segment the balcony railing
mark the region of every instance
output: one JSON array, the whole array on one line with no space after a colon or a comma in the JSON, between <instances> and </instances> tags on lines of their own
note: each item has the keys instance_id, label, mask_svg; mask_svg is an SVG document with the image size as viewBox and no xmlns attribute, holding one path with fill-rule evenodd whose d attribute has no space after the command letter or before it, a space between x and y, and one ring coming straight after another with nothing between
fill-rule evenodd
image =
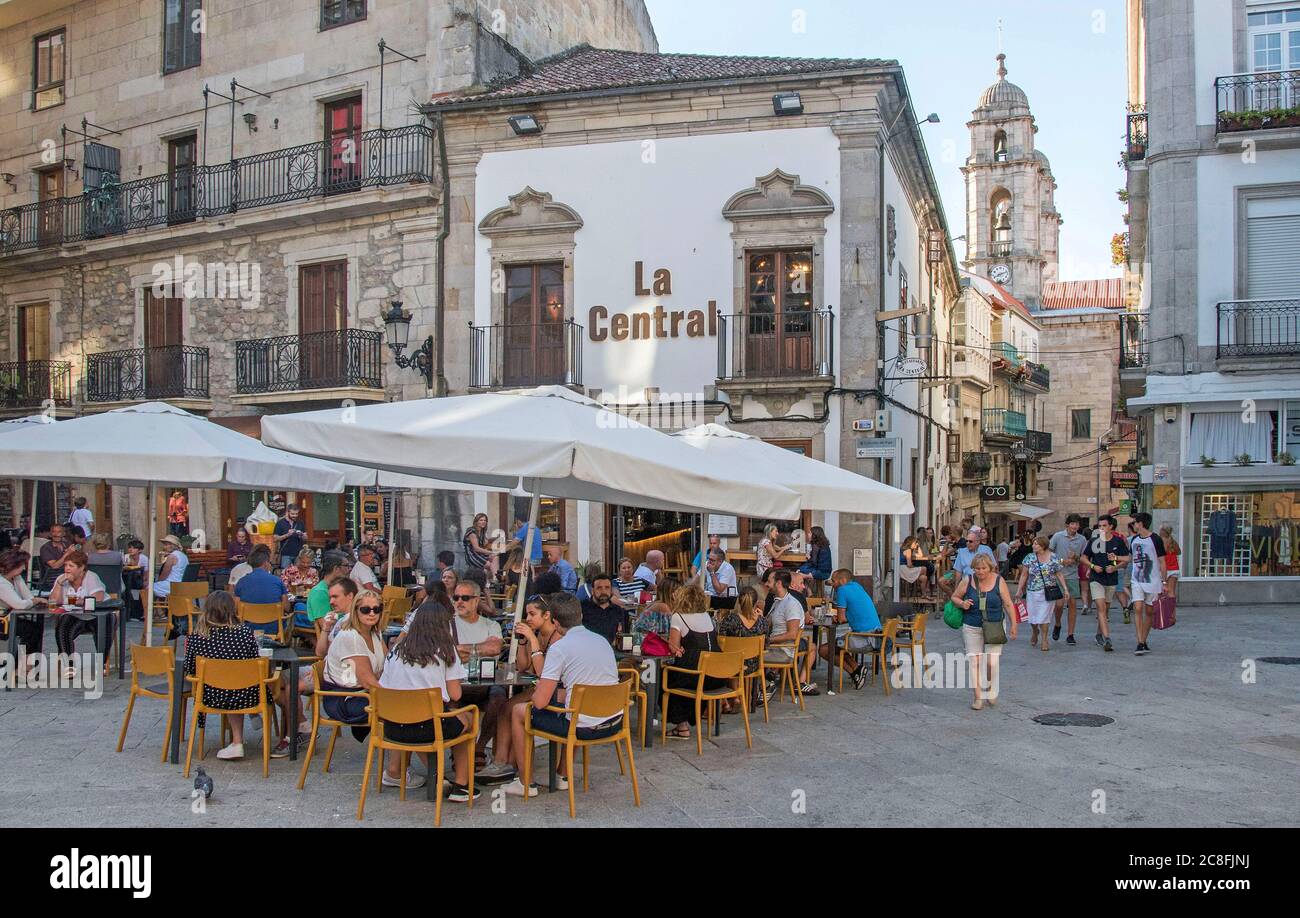
<instances>
[{"instance_id":1,"label":"balcony railing","mask_svg":"<svg viewBox=\"0 0 1300 918\"><path fill-rule=\"evenodd\" d=\"M236 341L236 389L238 394L258 394L347 387L382 388L382 334L376 331L346 329L333 331Z\"/></svg>"},{"instance_id":2,"label":"balcony railing","mask_svg":"<svg viewBox=\"0 0 1300 918\"><path fill-rule=\"evenodd\" d=\"M206 347L173 345L88 354L86 360L85 401L97 403L155 399L209 398L209 353Z\"/></svg>"},{"instance_id":3,"label":"balcony railing","mask_svg":"<svg viewBox=\"0 0 1300 918\"><path fill-rule=\"evenodd\" d=\"M70 406L72 402L72 379L71 364L66 361L16 361L0 363L0 408L42 408L48 400L56 406Z\"/></svg>"},{"instance_id":4,"label":"balcony railing","mask_svg":"<svg viewBox=\"0 0 1300 918\"><path fill-rule=\"evenodd\" d=\"M1120 316L1120 349L1119 366L1121 370L1146 367L1149 362L1149 315L1145 313L1130 312Z\"/></svg>"},{"instance_id":5,"label":"balcony railing","mask_svg":"<svg viewBox=\"0 0 1300 918\"><path fill-rule=\"evenodd\" d=\"M1039 454L1050 454L1052 451L1052 436L1050 432L1039 431L1031 429L1027 429L1025 433L1025 445L1027 449Z\"/></svg>"},{"instance_id":6,"label":"balcony railing","mask_svg":"<svg viewBox=\"0 0 1300 918\"><path fill-rule=\"evenodd\" d=\"M991 351L992 355L995 360L999 359L1009 366L1014 367L1019 365L1020 361L1020 356L1015 346L1007 342L997 342L992 345Z\"/></svg>"},{"instance_id":7,"label":"balcony railing","mask_svg":"<svg viewBox=\"0 0 1300 918\"><path fill-rule=\"evenodd\" d=\"M1147 113L1143 111L1130 111L1127 117L1126 142L1126 159L1130 162L1145 160L1147 148Z\"/></svg>"},{"instance_id":8,"label":"balcony railing","mask_svg":"<svg viewBox=\"0 0 1300 918\"><path fill-rule=\"evenodd\" d=\"M1215 82L1217 105L1217 132L1222 133L1289 127L1300 127L1300 69L1262 73L1241 74L1217 78Z\"/></svg>"},{"instance_id":9,"label":"balcony railing","mask_svg":"<svg viewBox=\"0 0 1300 918\"><path fill-rule=\"evenodd\" d=\"M963 478L970 480L986 480L990 473L992 465L992 455L987 452L967 452L963 454L962 467Z\"/></svg>"},{"instance_id":10,"label":"balcony railing","mask_svg":"<svg viewBox=\"0 0 1300 918\"><path fill-rule=\"evenodd\" d=\"M996 258L1003 257L1001 258L1010 257L1012 250L1012 241L992 241L990 244L990 256Z\"/></svg>"},{"instance_id":11,"label":"balcony railing","mask_svg":"<svg viewBox=\"0 0 1300 918\"><path fill-rule=\"evenodd\" d=\"M475 388L503 388L582 384L582 348L584 327L571 320L560 322L471 326L470 385Z\"/></svg>"},{"instance_id":12,"label":"balcony railing","mask_svg":"<svg viewBox=\"0 0 1300 918\"><path fill-rule=\"evenodd\" d=\"M246 157L218 165L188 167L166 174L106 185L77 196L54 199L0 211L0 255L125 233L137 229L182 223L241 210L382 186L432 181L432 129L425 125L410 125L398 128L368 131L343 140L321 141Z\"/></svg>"},{"instance_id":13,"label":"balcony railing","mask_svg":"<svg viewBox=\"0 0 1300 918\"><path fill-rule=\"evenodd\" d=\"M1046 366L1025 360L1022 372L1022 378L1024 383L1045 392L1050 390L1050 371Z\"/></svg>"},{"instance_id":14,"label":"balcony railing","mask_svg":"<svg viewBox=\"0 0 1300 918\"><path fill-rule=\"evenodd\" d=\"M1012 437L1023 438L1026 434L1026 416L1023 412L1000 408L985 408L982 413L983 432L985 436Z\"/></svg>"},{"instance_id":15,"label":"balcony railing","mask_svg":"<svg viewBox=\"0 0 1300 918\"><path fill-rule=\"evenodd\" d=\"M1217 305L1217 357L1222 358L1260 356L1300 355L1300 299L1256 300L1222 302Z\"/></svg>"},{"instance_id":16,"label":"balcony railing","mask_svg":"<svg viewBox=\"0 0 1300 918\"><path fill-rule=\"evenodd\" d=\"M834 316L830 308L780 313L753 313L718 316L718 380L829 377L833 375L834 355Z\"/></svg>"}]
</instances>

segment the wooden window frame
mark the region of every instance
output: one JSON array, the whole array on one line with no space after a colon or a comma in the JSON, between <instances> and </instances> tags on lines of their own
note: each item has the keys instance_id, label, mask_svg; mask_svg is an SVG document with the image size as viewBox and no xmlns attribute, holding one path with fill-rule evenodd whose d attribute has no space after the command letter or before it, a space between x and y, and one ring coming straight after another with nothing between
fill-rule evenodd
<instances>
[{"instance_id":1,"label":"wooden window frame","mask_svg":"<svg viewBox=\"0 0 1300 918\"><path fill-rule=\"evenodd\" d=\"M193 11L202 10L202 0L162 0L161 57L161 74L165 76L196 68L202 64L202 42L203 32L193 32L192 27ZM167 9L170 2L176 2L180 7L181 29L182 36L180 57L185 61L188 36L195 35L195 60L168 68L168 42Z\"/></svg>"},{"instance_id":2,"label":"wooden window frame","mask_svg":"<svg viewBox=\"0 0 1300 918\"><path fill-rule=\"evenodd\" d=\"M67 77L68 57L67 53L68 41L65 25L34 36L32 48L33 57L32 76L32 111L45 111L65 104L67 99ZM42 42L52 38L57 35L62 35L60 52L62 79L44 85L40 84L39 61L39 49ZM55 88L61 89L59 102L42 106L37 105L38 94Z\"/></svg>"},{"instance_id":3,"label":"wooden window frame","mask_svg":"<svg viewBox=\"0 0 1300 918\"><path fill-rule=\"evenodd\" d=\"M369 8L369 0L362 0L365 9L361 15L353 18L348 18L348 0L341 0L344 14L340 21L332 23L327 23L325 17L325 11L328 0L319 0L319 31L326 31L364 21L368 18Z\"/></svg>"}]
</instances>

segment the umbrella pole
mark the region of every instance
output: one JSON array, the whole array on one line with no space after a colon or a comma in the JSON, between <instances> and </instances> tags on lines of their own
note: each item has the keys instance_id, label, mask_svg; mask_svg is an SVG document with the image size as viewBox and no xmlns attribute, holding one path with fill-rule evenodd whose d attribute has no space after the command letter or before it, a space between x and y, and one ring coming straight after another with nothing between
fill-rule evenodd
<instances>
[{"instance_id":1,"label":"umbrella pole","mask_svg":"<svg viewBox=\"0 0 1300 918\"><path fill-rule=\"evenodd\" d=\"M395 538L396 519L398 503L398 494L395 490L392 494L392 506L390 511L387 568L386 586L393 586L394 558L396 549Z\"/></svg>"},{"instance_id":2,"label":"umbrella pole","mask_svg":"<svg viewBox=\"0 0 1300 918\"><path fill-rule=\"evenodd\" d=\"M152 646L154 593L153 594L154 576L154 559L150 558L149 562L146 566L145 590L146 594L145 619L144 626L146 646ZM148 497L149 527L149 551L156 553L157 538L156 533L156 507L157 495L155 487L151 483L147 489Z\"/></svg>"},{"instance_id":3,"label":"umbrella pole","mask_svg":"<svg viewBox=\"0 0 1300 918\"><path fill-rule=\"evenodd\" d=\"M707 591L708 535L707 531L708 525L708 511L701 511L701 522L700 531L701 535L699 544L700 570L699 574L701 587Z\"/></svg>"},{"instance_id":4,"label":"umbrella pole","mask_svg":"<svg viewBox=\"0 0 1300 918\"><path fill-rule=\"evenodd\" d=\"M36 518L39 484L39 480L33 480L32 485L32 499L29 511L29 545L32 549L32 553L29 557L27 575L27 580L29 587L33 587L33 572L34 562L38 553L35 550L35 536Z\"/></svg>"},{"instance_id":5,"label":"umbrella pole","mask_svg":"<svg viewBox=\"0 0 1300 918\"><path fill-rule=\"evenodd\" d=\"M509 665L513 665L517 655L518 637L517 627L522 618L527 590L528 579L531 567L531 550L539 516L540 496L539 485L535 480L530 500L529 516L523 546L523 562L519 585L515 597L515 610L509 659Z\"/></svg>"}]
</instances>

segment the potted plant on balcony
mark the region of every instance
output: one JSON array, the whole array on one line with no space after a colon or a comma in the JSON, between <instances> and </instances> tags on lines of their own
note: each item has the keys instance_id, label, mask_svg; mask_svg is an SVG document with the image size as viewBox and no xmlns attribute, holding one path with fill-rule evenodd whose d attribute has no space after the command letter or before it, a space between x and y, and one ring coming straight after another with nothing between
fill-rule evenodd
<instances>
[{"instance_id":1,"label":"potted plant on balcony","mask_svg":"<svg viewBox=\"0 0 1300 918\"><path fill-rule=\"evenodd\" d=\"M1199 461L1202 466L1206 468L1213 468L1216 464L1216 460L1212 457L1202 454Z\"/></svg>"},{"instance_id":2,"label":"potted plant on balcony","mask_svg":"<svg viewBox=\"0 0 1300 918\"><path fill-rule=\"evenodd\" d=\"M1296 457L1288 451L1283 451L1276 455L1276 462L1284 466L1292 466L1296 464Z\"/></svg>"},{"instance_id":3,"label":"potted plant on balcony","mask_svg":"<svg viewBox=\"0 0 1300 918\"><path fill-rule=\"evenodd\" d=\"M1243 467L1250 466L1252 463L1252 458L1249 453L1243 453L1234 457L1234 462L1236 466Z\"/></svg>"}]
</instances>

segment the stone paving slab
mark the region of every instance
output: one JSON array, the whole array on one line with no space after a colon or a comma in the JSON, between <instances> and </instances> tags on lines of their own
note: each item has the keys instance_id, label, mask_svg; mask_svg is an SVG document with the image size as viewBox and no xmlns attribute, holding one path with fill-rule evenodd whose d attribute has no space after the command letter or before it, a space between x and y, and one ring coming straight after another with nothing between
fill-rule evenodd
<instances>
[{"instance_id":1,"label":"stone paving slab","mask_svg":"<svg viewBox=\"0 0 1300 918\"><path fill-rule=\"evenodd\" d=\"M529 800L484 795L473 809L444 803L444 827L637 826L1276 826L1300 824L1300 667L1258 663L1254 684L1242 682L1243 660L1265 655L1300 656L1300 608L1182 608L1177 628L1152 634L1153 654L1133 657L1131 628L1115 623L1116 653L1104 654L1091 640L1095 619L1080 617L1077 648L1056 642L1049 653L1030 649L1024 637L1004 650L1002 699L997 708L969 711L969 691L943 688L882 691L880 684L807 700L802 712L788 701L771 702L769 725L758 711L751 719L755 747L747 751L739 717L725 719L722 737L708 737L700 757L693 741L673 740L636 755L643 805L638 809L610 750L592 750L591 790L578 793L578 817L570 821L565 793ZM427 826L433 814L421 788L401 802L395 789L369 795L364 823L354 819L365 749L346 734L339 739L331 773L321 774L319 751L304 791L295 789L300 763L272 760L270 780L260 777L260 734L254 731L248 760L231 764L216 761L211 730L205 767L218 788L203 813L192 812L191 779L159 760L167 713L162 702L138 700L123 753L114 753L126 697L125 684L110 676L101 699L87 700L71 690L17 690L0 694L0 826ZM1053 712L1098 713L1116 720L1100 728L1042 726L1031 718ZM932 620L928 650L940 653L960 651L960 636ZM1099 791L1105 794L1105 812L1094 812Z\"/></svg>"}]
</instances>

